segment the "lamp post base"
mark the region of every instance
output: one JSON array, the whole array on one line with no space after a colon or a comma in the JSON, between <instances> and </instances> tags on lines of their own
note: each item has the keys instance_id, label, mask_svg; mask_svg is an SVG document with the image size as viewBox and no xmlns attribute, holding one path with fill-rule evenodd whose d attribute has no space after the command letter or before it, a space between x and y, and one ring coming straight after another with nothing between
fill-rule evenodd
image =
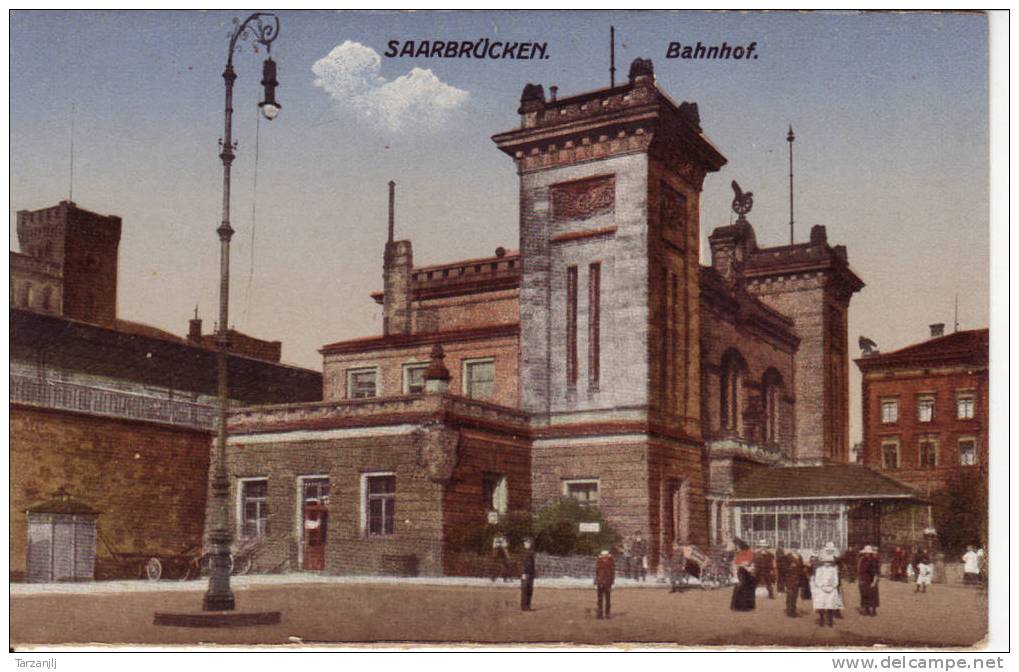
<instances>
[{"instance_id":1,"label":"lamp post base","mask_svg":"<svg viewBox=\"0 0 1019 672\"><path fill-rule=\"evenodd\" d=\"M203 599L203 611L209 612L232 611L235 609L235 598L231 591L224 594L218 594L206 593Z\"/></svg>"},{"instance_id":2,"label":"lamp post base","mask_svg":"<svg viewBox=\"0 0 1019 672\"><path fill-rule=\"evenodd\" d=\"M224 628L275 625L281 623L281 612L277 611L263 612L237 612L231 611L203 613L155 613L153 624L159 626L168 626L192 628Z\"/></svg>"}]
</instances>

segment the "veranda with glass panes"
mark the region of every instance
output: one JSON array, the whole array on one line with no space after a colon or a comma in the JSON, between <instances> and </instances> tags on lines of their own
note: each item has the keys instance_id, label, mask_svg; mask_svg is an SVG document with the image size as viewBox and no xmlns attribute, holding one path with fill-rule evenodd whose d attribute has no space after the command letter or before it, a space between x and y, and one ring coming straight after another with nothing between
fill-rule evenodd
<instances>
[{"instance_id":1,"label":"veranda with glass panes","mask_svg":"<svg viewBox=\"0 0 1019 672\"><path fill-rule=\"evenodd\" d=\"M750 505L740 504L733 505L733 516L735 536L753 546L764 540L770 548L774 548L780 545L787 549L798 549L803 551L820 550L830 541L839 549L846 548L848 541L848 506L845 502L815 503L774 502Z\"/></svg>"}]
</instances>

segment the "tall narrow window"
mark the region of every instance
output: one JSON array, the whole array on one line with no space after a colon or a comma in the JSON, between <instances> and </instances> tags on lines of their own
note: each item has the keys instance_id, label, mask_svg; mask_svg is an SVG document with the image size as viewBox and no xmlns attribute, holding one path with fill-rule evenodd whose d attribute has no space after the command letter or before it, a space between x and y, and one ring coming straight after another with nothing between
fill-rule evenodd
<instances>
[{"instance_id":1,"label":"tall narrow window","mask_svg":"<svg viewBox=\"0 0 1019 672\"><path fill-rule=\"evenodd\" d=\"M899 466L899 444L897 440L890 439L881 442L882 467L886 469L897 469Z\"/></svg>"},{"instance_id":2,"label":"tall narrow window","mask_svg":"<svg viewBox=\"0 0 1019 672\"><path fill-rule=\"evenodd\" d=\"M588 319L588 382L590 390L597 390L600 382L600 277L601 263L592 263L589 267L589 296Z\"/></svg>"},{"instance_id":3,"label":"tall narrow window","mask_svg":"<svg viewBox=\"0 0 1019 672\"><path fill-rule=\"evenodd\" d=\"M974 419L975 395L971 392L959 392L956 399L957 405L957 419Z\"/></svg>"},{"instance_id":4,"label":"tall narrow window","mask_svg":"<svg viewBox=\"0 0 1019 672\"><path fill-rule=\"evenodd\" d=\"M577 322L578 276L578 270L576 266L568 266L567 271L567 331L566 335L567 357L567 386L572 389L576 387L578 374Z\"/></svg>"},{"instance_id":5,"label":"tall narrow window","mask_svg":"<svg viewBox=\"0 0 1019 672\"><path fill-rule=\"evenodd\" d=\"M395 530L395 475L391 474L366 475L366 526L368 535L393 535Z\"/></svg>"},{"instance_id":6,"label":"tall narrow window","mask_svg":"<svg viewBox=\"0 0 1019 672\"><path fill-rule=\"evenodd\" d=\"M930 395L919 395L917 398L917 418L918 422L928 423L933 421L935 401L934 397Z\"/></svg>"},{"instance_id":7,"label":"tall narrow window","mask_svg":"<svg viewBox=\"0 0 1019 672\"><path fill-rule=\"evenodd\" d=\"M468 398L485 400L494 397L496 377L494 357L480 359L464 360L463 369L463 392Z\"/></svg>"},{"instance_id":8,"label":"tall narrow window","mask_svg":"<svg viewBox=\"0 0 1019 672\"><path fill-rule=\"evenodd\" d=\"M241 521L240 530L242 538L264 537L268 531L268 514L267 505L268 483L267 479L253 479L241 481L240 497Z\"/></svg>"},{"instance_id":9,"label":"tall narrow window","mask_svg":"<svg viewBox=\"0 0 1019 672\"><path fill-rule=\"evenodd\" d=\"M919 443L919 464L920 468L929 469L934 469L937 465L937 444L935 440L928 438L922 438Z\"/></svg>"},{"instance_id":10,"label":"tall narrow window","mask_svg":"<svg viewBox=\"0 0 1019 672\"><path fill-rule=\"evenodd\" d=\"M976 439L969 437L958 439L959 455L959 461L961 465L966 466L976 465L978 463L976 445Z\"/></svg>"},{"instance_id":11,"label":"tall narrow window","mask_svg":"<svg viewBox=\"0 0 1019 672\"><path fill-rule=\"evenodd\" d=\"M680 325L677 312L679 304L679 287L678 276L674 273L670 273L670 302L669 323L670 347L669 351L670 361L670 374L669 387L672 411L681 415L678 405L679 396L677 383L681 374L686 375L679 370L679 350L680 346L679 331Z\"/></svg>"}]
</instances>

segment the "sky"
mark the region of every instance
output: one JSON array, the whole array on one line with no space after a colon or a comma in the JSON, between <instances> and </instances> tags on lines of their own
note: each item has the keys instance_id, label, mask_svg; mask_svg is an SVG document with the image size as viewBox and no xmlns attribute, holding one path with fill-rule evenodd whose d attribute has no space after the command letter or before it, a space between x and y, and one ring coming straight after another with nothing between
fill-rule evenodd
<instances>
[{"instance_id":1,"label":"sky","mask_svg":"<svg viewBox=\"0 0 1019 672\"><path fill-rule=\"evenodd\" d=\"M319 348L329 342L381 333L381 311L368 294L380 289L389 179L397 181L396 236L412 240L417 265L483 256L518 244L518 182L513 161L495 148L490 136L519 126L519 94L527 82L558 86L561 97L609 85L609 25L616 28L617 83L623 81L634 57L652 58L658 85L676 100L698 103L702 128L729 163L706 179L701 202L702 261L708 262L707 234L731 221L732 179L754 194L753 223L760 246L788 243L788 126L795 128L795 236L802 243L815 223L826 225L830 244L846 244L851 265L867 286L852 299L849 324L850 356L857 357L856 339L863 334L887 351L926 339L930 323L944 322L951 332L957 295L959 329L982 328L989 324L988 42L986 17L976 14L813 12L307 12L279 12L281 28L271 52L278 65L280 116L272 122L258 119L263 52L243 41L235 54L234 137L239 144L233 168L231 326L261 338L282 340L284 361L320 370ZM10 246L16 250L15 212L51 206L70 196L82 208L123 217L117 314L183 335L196 304L210 331L217 314L222 169L217 142L223 133L223 71L236 12L159 11L41 12L16 10L10 17ZM484 40L548 43L545 59L499 60L385 57L389 40ZM756 42L756 60L667 60L669 42L742 45ZM851 364L851 440L860 438L860 376Z\"/></svg>"}]
</instances>

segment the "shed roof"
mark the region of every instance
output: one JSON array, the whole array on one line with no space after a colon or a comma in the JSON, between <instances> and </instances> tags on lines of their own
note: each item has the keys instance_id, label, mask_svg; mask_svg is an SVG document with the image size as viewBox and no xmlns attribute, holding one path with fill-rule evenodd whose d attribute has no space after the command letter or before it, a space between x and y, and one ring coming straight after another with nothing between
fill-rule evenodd
<instances>
[{"instance_id":1,"label":"shed roof","mask_svg":"<svg viewBox=\"0 0 1019 672\"><path fill-rule=\"evenodd\" d=\"M807 499L829 500L844 499L919 499L918 494L908 486L862 465L846 464L794 467L772 467L758 469L735 483L732 500L737 501Z\"/></svg>"}]
</instances>

